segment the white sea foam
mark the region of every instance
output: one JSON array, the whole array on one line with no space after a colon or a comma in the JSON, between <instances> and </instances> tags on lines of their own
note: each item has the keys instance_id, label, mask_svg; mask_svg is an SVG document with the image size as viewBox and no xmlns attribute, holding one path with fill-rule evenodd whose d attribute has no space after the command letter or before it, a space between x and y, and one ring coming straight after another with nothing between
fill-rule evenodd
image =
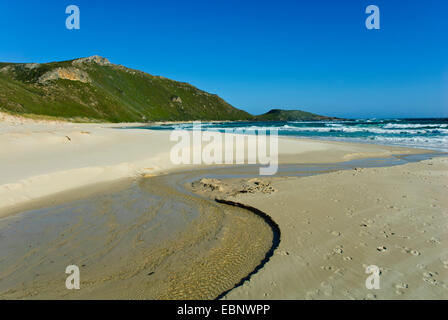
<instances>
[{"instance_id":1,"label":"white sea foam","mask_svg":"<svg viewBox=\"0 0 448 320\"><path fill-rule=\"evenodd\" d=\"M403 120L396 119L380 120L373 119L365 120L361 119L353 121L298 121L271 123L262 122L236 123L220 123L206 122L201 124L204 130L215 131L221 131L230 128L239 132L254 133L258 130L268 130L274 128L278 129L280 134L292 136L324 139L376 143L390 145L431 149L442 151L448 151L448 123L444 122L414 121L410 122ZM182 124L175 124L164 127L174 129L189 130L193 128L193 123L184 123Z\"/></svg>"},{"instance_id":2,"label":"white sea foam","mask_svg":"<svg viewBox=\"0 0 448 320\"><path fill-rule=\"evenodd\" d=\"M441 151L448 152L448 136L430 137L413 137L407 138L399 137L401 138L379 136L375 136L371 138L377 142L383 144L410 147L429 149Z\"/></svg>"},{"instance_id":3,"label":"white sea foam","mask_svg":"<svg viewBox=\"0 0 448 320\"><path fill-rule=\"evenodd\" d=\"M448 128L448 124L404 124L398 124L388 123L390 124L386 124L383 128L390 129L394 129L399 128L397 129L406 128Z\"/></svg>"}]
</instances>

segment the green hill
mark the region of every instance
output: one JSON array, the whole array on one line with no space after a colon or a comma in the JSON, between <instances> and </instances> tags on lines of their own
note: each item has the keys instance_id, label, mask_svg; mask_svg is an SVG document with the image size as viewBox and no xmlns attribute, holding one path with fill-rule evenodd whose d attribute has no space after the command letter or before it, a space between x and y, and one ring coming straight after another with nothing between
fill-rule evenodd
<instances>
[{"instance_id":1,"label":"green hill","mask_svg":"<svg viewBox=\"0 0 448 320\"><path fill-rule=\"evenodd\" d=\"M135 122L173 120L181 121L186 120L243 120L252 119L251 115L232 106L216 95L202 91L189 84L175 81L110 63L107 59L96 56L92 57L54 63L34 64L0 63L0 109L16 114L31 114L56 117L79 121Z\"/></svg>"},{"instance_id":2,"label":"green hill","mask_svg":"<svg viewBox=\"0 0 448 320\"><path fill-rule=\"evenodd\" d=\"M190 84L176 81L110 63L106 58L95 56L67 61L37 64L38 63L0 63L0 111L5 111L13 114L43 117L53 117L66 119L70 121L134 122L165 121L216 120L288 121L305 120L330 120L335 119L297 110L286 110L274 109L262 115L254 116L232 106L218 96L198 89Z\"/></svg>"},{"instance_id":3,"label":"green hill","mask_svg":"<svg viewBox=\"0 0 448 320\"><path fill-rule=\"evenodd\" d=\"M329 120L336 120L337 118L332 117L328 117L315 114L308 112L297 110L289 110L273 109L268 112L264 114L256 116L254 120L261 121L306 121Z\"/></svg>"}]
</instances>

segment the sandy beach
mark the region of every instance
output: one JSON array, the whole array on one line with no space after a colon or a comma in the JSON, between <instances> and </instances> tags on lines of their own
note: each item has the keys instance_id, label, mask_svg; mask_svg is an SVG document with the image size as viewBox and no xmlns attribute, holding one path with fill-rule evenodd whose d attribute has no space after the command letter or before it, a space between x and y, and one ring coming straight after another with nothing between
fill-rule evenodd
<instances>
[{"instance_id":1,"label":"sandy beach","mask_svg":"<svg viewBox=\"0 0 448 320\"><path fill-rule=\"evenodd\" d=\"M448 221L448 202L445 195L448 190L448 158L436 158L420 162L392 167L349 170L308 177L287 177L264 179L262 183L245 179L233 179L214 182L224 192L205 192L212 196L250 205L270 214L273 220L278 223L282 234L280 245L269 263L242 286L231 291L225 298L230 299L448 299L448 255L446 250ZM381 270L379 290L369 290L365 288L366 266L375 265ZM235 192L245 186L250 192Z\"/></svg>"},{"instance_id":2,"label":"sandy beach","mask_svg":"<svg viewBox=\"0 0 448 320\"><path fill-rule=\"evenodd\" d=\"M187 165L175 165L170 162L169 152L176 143L169 140L169 131L155 131L131 129L116 129L131 124L82 124L52 121L39 121L0 114L0 163L2 170L0 177L0 216L13 212L16 206L60 192L112 181L125 178L133 178L167 173L173 170L191 169L199 166ZM385 157L395 154L417 153L424 151L384 146L321 141L314 140L281 138L279 142L279 163L325 163L372 157Z\"/></svg>"},{"instance_id":3,"label":"sandy beach","mask_svg":"<svg viewBox=\"0 0 448 320\"><path fill-rule=\"evenodd\" d=\"M17 243L17 251L1 251L0 264L8 267L0 271L0 298L170 299L181 298L212 299L231 289L262 262L273 240L265 221L245 210L216 204L215 197L248 205L266 213L280 228L281 240L272 257L247 281L225 294L224 299L448 299L448 257L446 253L448 206L446 198L448 159L442 157L393 167L344 170L307 177L264 177L257 181L238 178L218 180L207 183L193 186L190 193L172 191L185 182L185 175L178 181L171 176L193 169L207 170L206 166L189 165L175 166L170 161L169 153L174 143L169 140L169 132L135 129L119 129L127 124L82 124L21 119L2 114L0 120L0 215L3 225L0 237L5 237L23 224L20 236L9 236L10 242ZM193 223L185 217L188 228L172 234L168 228L159 240L166 246L152 246L144 241L150 229L142 214L120 223L113 214L110 220L101 220L124 190L138 190L141 199L141 193L168 199L180 198L190 205L194 204L200 213ZM326 164L366 158L386 158L396 154L422 153L426 151L385 146L287 138L279 138L279 159L281 164ZM74 257L59 258L66 249L75 250L84 261L102 262L101 267L86 263L89 275L84 283L90 288L73 293L65 289L64 264ZM46 216L56 209L72 213L70 205L77 201L96 209L68 221L57 220L63 229L41 234L37 230L45 230ZM376 264L381 270L381 290L368 290L365 286L365 267ZM35 274L36 270L52 271L61 269L61 280ZM102 206L87 202L89 198L102 199ZM136 204L144 207L137 197L128 203L130 208ZM33 214L28 213L29 223L20 214L31 209ZM67 247L66 235L77 241ZM144 257L169 257L161 262ZM26 231L33 223L37 226L34 232ZM92 246L92 239L105 245ZM40 214L42 218L32 222L33 217ZM116 290L124 283L127 290ZM175 261L187 261L184 267ZM165 272L151 272L151 267ZM59 265L53 267L50 260ZM177 212L175 207L168 212Z\"/></svg>"}]
</instances>

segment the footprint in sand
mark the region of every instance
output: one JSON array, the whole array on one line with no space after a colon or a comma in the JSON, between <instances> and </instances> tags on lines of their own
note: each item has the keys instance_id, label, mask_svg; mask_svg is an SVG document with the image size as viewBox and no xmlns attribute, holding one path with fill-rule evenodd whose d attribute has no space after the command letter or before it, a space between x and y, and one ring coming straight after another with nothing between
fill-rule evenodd
<instances>
[{"instance_id":1,"label":"footprint in sand","mask_svg":"<svg viewBox=\"0 0 448 320\"><path fill-rule=\"evenodd\" d=\"M435 237L430 237L432 238L428 240L428 242L434 245L437 245L441 243L440 239Z\"/></svg>"},{"instance_id":2,"label":"footprint in sand","mask_svg":"<svg viewBox=\"0 0 448 320\"><path fill-rule=\"evenodd\" d=\"M334 270L335 267L327 265L328 266L321 266L321 269L328 271L330 271Z\"/></svg>"},{"instance_id":3,"label":"footprint in sand","mask_svg":"<svg viewBox=\"0 0 448 320\"><path fill-rule=\"evenodd\" d=\"M340 276L344 276L346 269L342 268L339 268L335 270L334 273L336 275Z\"/></svg>"},{"instance_id":4,"label":"footprint in sand","mask_svg":"<svg viewBox=\"0 0 448 320\"><path fill-rule=\"evenodd\" d=\"M436 286L438 285L438 281L436 279L430 278L425 278L424 276L423 281L424 281L430 284L431 285Z\"/></svg>"},{"instance_id":5,"label":"footprint in sand","mask_svg":"<svg viewBox=\"0 0 448 320\"><path fill-rule=\"evenodd\" d=\"M432 272L428 271L423 273L423 281L431 285L437 286L440 283L434 278L439 274L436 272Z\"/></svg>"},{"instance_id":6,"label":"footprint in sand","mask_svg":"<svg viewBox=\"0 0 448 320\"><path fill-rule=\"evenodd\" d=\"M369 226L367 224L363 223L359 225L362 227L368 228Z\"/></svg>"},{"instance_id":7,"label":"footprint in sand","mask_svg":"<svg viewBox=\"0 0 448 320\"><path fill-rule=\"evenodd\" d=\"M342 254L343 252L342 246L338 247L337 247L333 249L333 252L336 254Z\"/></svg>"},{"instance_id":8,"label":"footprint in sand","mask_svg":"<svg viewBox=\"0 0 448 320\"><path fill-rule=\"evenodd\" d=\"M355 208L346 208L346 215L350 217L352 217L356 214L354 214Z\"/></svg>"},{"instance_id":9,"label":"footprint in sand","mask_svg":"<svg viewBox=\"0 0 448 320\"><path fill-rule=\"evenodd\" d=\"M349 218L353 218L354 215L353 211L347 211L346 214Z\"/></svg>"},{"instance_id":10,"label":"footprint in sand","mask_svg":"<svg viewBox=\"0 0 448 320\"><path fill-rule=\"evenodd\" d=\"M399 283L394 286L396 290L395 293L398 295L403 295L405 293L405 289L407 289L409 287L408 284L404 283Z\"/></svg>"},{"instance_id":11,"label":"footprint in sand","mask_svg":"<svg viewBox=\"0 0 448 320\"><path fill-rule=\"evenodd\" d=\"M418 256L422 254L418 251L413 249L411 249L407 247L401 247L402 251L402 252L410 254L414 256Z\"/></svg>"},{"instance_id":12,"label":"footprint in sand","mask_svg":"<svg viewBox=\"0 0 448 320\"><path fill-rule=\"evenodd\" d=\"M378 268L380 269L380 275L387 272L391 271L393 269L391 269L387 267L382 267Z\"/></svg>"}]
</instances>

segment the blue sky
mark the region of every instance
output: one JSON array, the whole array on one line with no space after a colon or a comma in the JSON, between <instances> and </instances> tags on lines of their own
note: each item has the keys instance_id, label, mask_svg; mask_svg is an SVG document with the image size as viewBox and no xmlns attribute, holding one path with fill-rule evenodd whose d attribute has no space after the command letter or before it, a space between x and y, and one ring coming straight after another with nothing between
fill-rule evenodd
<instances>
[{"instance_id":1,"label":"blue sky","mask_svg":"<svg viewBox=\"0 0 448 320\"><path fill-rule=\"evenodd\" d=\"M298 108L327 115L346 117L448 117L448 0L358 0L309 1L289 0L265 1L261 0L151 1L132 0L122 1L66 0L48 1L0 0L0 61L21 62L43 62L65 60L97 54L107 57L113 62L177 80L189 82L202 89L219 95L233 105L255 114L263 113L274 107L290 109ZM81 30L67 30L65 26L65 7L71 4L79 5L81 13ZM367 30L365 26L365 9L370 3L380 7L381 30Z\"/></svg>"}]
</instances>

